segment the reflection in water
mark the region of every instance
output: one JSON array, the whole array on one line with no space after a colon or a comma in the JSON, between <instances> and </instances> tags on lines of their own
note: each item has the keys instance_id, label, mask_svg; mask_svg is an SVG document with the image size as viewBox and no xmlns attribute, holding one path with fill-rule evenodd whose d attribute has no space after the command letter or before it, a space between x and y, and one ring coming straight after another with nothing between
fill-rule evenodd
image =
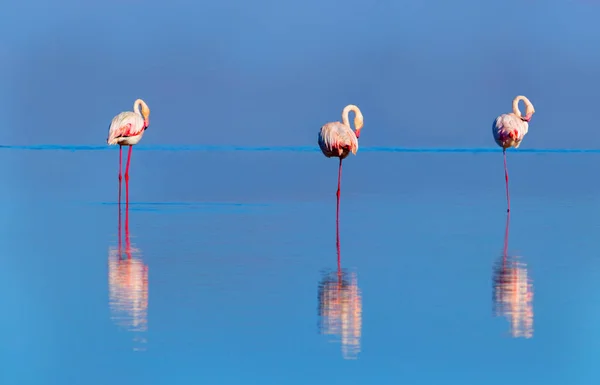
<instances>
[{"instance_id":1,"label":"reflection in water","mask_svg":"<svg viewBox=\"0 0 600 385\"><path fill-rule=\"evenodd\" d=\"M357 277L355 273L349 273L342 270L339 237L339 224L336 228L337 242L337 271L325 272L319 284L318 292L319 302L318 313L320 318L319 329L321 334L340 336L341 342L343 359L357 359L360 351L360 341L362 325L362 300L360 290L357 284Z\"/></svg>"},{"instance_id":2,"label":"reflection in water","mask_svg":"<svg viewBox=\"0 0 600 385\"><path fill-rule=\"evenodd\" d=\"M113 321L127 330L135 333L134 341L145 345L146 341L141 334L147 330L148 288L148 267L142 262L140 250L132 246L130 242L129 225L129 206L127 201L125 211L125 245L123 249L121 234L121 203L119 202L118 248L109 248L108 268L109 302ZM146 350L143 348L137 347L133 350Z\"/></svg>"},{"instance_id":3,"label":"reflection in water","mask_svg":"<svg viewBox=\"0 0 600 385\"><path fill-rule=\"evenodd\" d=\"M509 320L511 336L516 337L532 338L533 334L533 285L532 281L528 276L527 266L525 263L518 261L518 257L512 257L508 256L508 244L510 212L507 217L504 241L504 248L503 257L498 261L494 267L493 276L493 282L494 290L493 294L494 316L504 316Z\"/></svg>"}]
</instances>

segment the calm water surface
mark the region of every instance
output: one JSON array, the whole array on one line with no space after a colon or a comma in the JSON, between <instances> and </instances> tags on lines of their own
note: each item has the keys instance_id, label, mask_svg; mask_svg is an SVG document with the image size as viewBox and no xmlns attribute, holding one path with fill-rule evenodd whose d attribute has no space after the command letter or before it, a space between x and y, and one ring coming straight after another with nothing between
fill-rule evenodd
<instances>
[{"instance_id":1,"label":"calm water surface","mask_svg":"<svg viewBox=\"0 0 600 385\"><path fill-rule=\"evenodd\" d=\"M509 154L512 208L506 257L503 252L507 222L501 154L427 154L363 152L345 162L342 187L340 271L336 249L335 202L337 163L314 153L133 151L129 205L117 205L117 153L113 151L43 151L3 150L0 155L3 166L2 208L4 212L0 264L0 327L2 331L0 384L541 384L597 384L600 378L597 354L600 342L599 241L600 184L595 177L598 154Z\"/></svg>"}]
</instances>

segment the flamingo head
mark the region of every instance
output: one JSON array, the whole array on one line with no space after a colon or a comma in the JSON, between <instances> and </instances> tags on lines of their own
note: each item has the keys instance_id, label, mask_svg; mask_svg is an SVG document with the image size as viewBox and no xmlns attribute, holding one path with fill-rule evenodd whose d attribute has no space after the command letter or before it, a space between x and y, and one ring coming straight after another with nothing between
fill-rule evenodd
<instances>
[{"instance_id":1,"label":"flamingo head","mask_svg":"<svg viewBox=\"0 0 600 385\"><path fill-rule=\"evenodd\" d=\"M526 102L526 107L525 116L521 118L523 121L528 122L530 121L535 111L533 104L527 99Z\"/></svg>"},{"instance_id":2,"label":"flamingo head","mask_svg":"<svg viewBox=\"0 0 600 385\"><path fill-rule=\"evenodd\" d=\"M520 118L524 121L527 122L529 122L530 121L532 117L535 112L535 111L532 105L530 109L528 105L528 107L526 110L526 116Z\"/></svg>"},{"instance_id":3,"label":"flamingo head","mask_svg":"<svg viewBox=\"0 0 600 385\"><path fill-rule=\"evenodd\" d=\"M363 128L364 124L364 122L362 114L357 114L354 119L355 131L356 137L359 138L360 136L361 129Z\"/></svg>"},{"instance_id":4,"label":"flamingo head","mask_svg":"<svg viewBox=\"0 0 600 385\"><path fill-rule=\"evenodd\" d=\"M133 108L134 112L139 113L138 107L141 107L141 115L143 116L144 120L144 128L147 128L149 125L149 120L150 110L147 104L141 99L136 99L135 103Z\"/></svg>"},{"instance_id":5,"label":"flamingo head","mask_svg":"<svg viewBox=\"0 0 600 385\"><path fill-rule=\"evenodd\" d=\"M150 110L148 106L144 104L143 106L142 104L142 115L144 118L144 124L146 128L149 126L149 120Z\"/></svg>"}]
</instances>

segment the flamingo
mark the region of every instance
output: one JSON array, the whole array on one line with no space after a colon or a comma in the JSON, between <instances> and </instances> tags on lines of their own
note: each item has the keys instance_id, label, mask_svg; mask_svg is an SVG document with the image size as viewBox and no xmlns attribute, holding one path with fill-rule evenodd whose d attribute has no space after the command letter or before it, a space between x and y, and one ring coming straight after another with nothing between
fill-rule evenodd
<instances>
[{"instance_id":1,"label":"flamingo","mask_svg":"<svg viewBox=\"0 0 600 385\"><path fill-rule=\"evenodd\" d=\"M509 183L506 158L506 149L510 147L518 148L525 135L528 133L529 122L535 112L533 105L527 97L520 95L515 97L512 103L513 113L503 114L497 117L494 122L492 128L495 141L503 150L505 176L508 207L507 212L510 212L510 208ZM526 107L526 116L522 116L518 104L522 99Z\"/></svg>"},{"instance_id":2,"label":"flamingo","mask_svg":"<svg viewBox=\"0 0 600 385\"><path fill-rule=\"evenodd\" d=\"M133 112L130 111L122 112L114 117L109 128L109 135L107 139L107 145L113 145L117 144L120 146L119 163L119 203L121 198L122 162L122 145L129 145L128 157L125 174L126 181L129 181L129 170L132 152L132 146L138 143L141 139L145 131L149 125L149 120L150 110L147 104L141 99L137 99L134 103L133 108ZM127 190L127 200L128 198L128 189ZM128 184L125 185L128 188Z\"/></svg>"},{"instance_id":3,"label":"flamingo","mask_svg":"<svg viewBox=\"0 0 600 385\"><path fill-rule=\"evenodd\" d=\"M341 186L342 160L348 156L351 151L355 156L358 149L358 139L364 124L363 116L359 108L355 105L350 104L345 107L342 112L342 122L337 121L327 123L321 127L318 137L318 142L321 150L326 157L338 157L339 161L338 180L336 223L340 223L339 222L340 190ZM353 111L355 115L354 121L355 131L352 130L349 123L349 111Z\"/></svg>"}]
</instances>

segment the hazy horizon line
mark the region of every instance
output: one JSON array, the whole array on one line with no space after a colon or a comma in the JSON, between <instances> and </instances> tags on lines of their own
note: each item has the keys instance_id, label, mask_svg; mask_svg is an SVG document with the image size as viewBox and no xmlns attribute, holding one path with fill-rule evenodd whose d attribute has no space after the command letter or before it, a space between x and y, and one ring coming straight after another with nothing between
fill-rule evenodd
<instances>
[{"instance_id":1,"label":"hazy horizon line","mask_svg":"<svg viewBox=\"0 0 600 385\"><path fill-rule=\"evenodd\" d=\"M136 151L187 151L210 152L233 152L237 151L248 152L320 152L320 148L316 146L255 146L233 145L142 145L136 147ZM411 153L499 153L503 150L498 147L492 147L488 148L482 147L463 148L451 147L411 147L389 146L371 146L369 147L360 147L358 152L388 152ZM0 145L0 149L11 150L25 150L42 151L46 150L57 151L116 151L119 146L95 145L71 145L49 144L37 144L35 145ZM600 153L600 149L578 148L522 148L520 149L508 149L508 151L516 153Z\"/></svg>"}]
</instances>

